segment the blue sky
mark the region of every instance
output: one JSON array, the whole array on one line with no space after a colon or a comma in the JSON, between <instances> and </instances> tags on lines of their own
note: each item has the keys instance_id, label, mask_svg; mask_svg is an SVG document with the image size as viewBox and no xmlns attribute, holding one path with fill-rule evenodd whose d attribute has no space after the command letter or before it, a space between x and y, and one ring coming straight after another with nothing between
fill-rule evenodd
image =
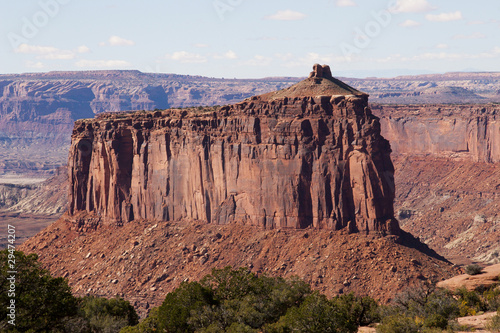
<instances>
[{"instance_id":1,"label":"blue sky","mask_svg":"<svg viewBox=\"0 0 500 333\"><path fill-rule=\"evenodd\" d=\"M38 0L2 1L0 13L0 57L0 73L42 72L56 70L137 69L146 72L172 73L232 78L257 78L269 76L306 76L314 63L330 64L335 75L361 77L424 73L440 73L452 71L500 71L500 2L495 0L458 1L454 0L250 0Z\"/></svg>"}]
</instances>

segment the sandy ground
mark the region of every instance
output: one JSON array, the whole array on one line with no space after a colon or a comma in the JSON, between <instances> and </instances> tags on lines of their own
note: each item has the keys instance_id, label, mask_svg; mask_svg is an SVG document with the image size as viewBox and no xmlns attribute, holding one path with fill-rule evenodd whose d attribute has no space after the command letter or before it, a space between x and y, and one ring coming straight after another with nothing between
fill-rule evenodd
<instances>
[{"instance_id":1,"label":"sandy ground","mask_svg":"<svg viewBox=\"0 0 500 333\"><path fill-rule=\"evenodd\" d=\"M43 182L47 179L45 178L33 178L27 177L23 175L11 174L3 174L5 175L0 175L0 184L6 184L25 185L38 184Z\"/></svg>"},{"instance_id":2,"label":"sandy ground","mask_svg":"<svg viewBox=\"0 0 500 333\"><path fill-rule=\"evenodd\" d=\"M50 217L38 215L25 215L13 213L6 213L0 212L0 250L1 250L7 247L7 233L10 225L14 227L16 239L14 246L19 246L30 237L34 235L58 219L58 217Z\"/></svg>"}]
</instances>

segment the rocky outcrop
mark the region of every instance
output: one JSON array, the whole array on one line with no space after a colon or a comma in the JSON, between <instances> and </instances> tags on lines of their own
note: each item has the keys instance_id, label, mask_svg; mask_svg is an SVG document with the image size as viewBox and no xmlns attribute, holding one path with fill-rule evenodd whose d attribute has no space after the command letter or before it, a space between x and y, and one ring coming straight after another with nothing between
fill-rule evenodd
<instances>
[{"instance_id":1,"label":"rocky outcrop","mask_svg":"<svg viewBox=\"0 0 500 333\"><path fill-rule=\"evenodd\" d=\"M368 106L368 96L331 77L329 67L317 65L311 77L287 89L250 98L236 104L213 110L207 109L196 112L177 110L102 115L92 120L76 121L73 133L69 159L70 197L69 213L76 216L81 210L94 214L93 222L122 224L137 219L178 220L185 218L224 224L235 221L267 228L305 228L310 227L397 234L400 229L393 215L394 184L389 142L380 135L380 124Z\"/></svg>"}]
</instances>

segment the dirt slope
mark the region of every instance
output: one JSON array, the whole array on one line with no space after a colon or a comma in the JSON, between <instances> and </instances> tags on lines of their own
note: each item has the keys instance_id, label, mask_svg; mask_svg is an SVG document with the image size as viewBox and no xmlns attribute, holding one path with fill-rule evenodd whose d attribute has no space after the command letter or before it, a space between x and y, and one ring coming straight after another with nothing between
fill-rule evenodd
<instances>
[{"instance_id":1,"label":"dirt slope","mask_svg":"<svg viewBox=\"0 0 500 333\"><path fill-rule=\"evenodd\" d=\"M306 280L315 288L330 296L351 291L386 301L390 299L396 292L414 284L433 283L457 274L458 270L448 263L437 258L429 256L414 248L419 245L411 236L405 235L398 240L395 236L376 239L358 234L348 234L344 231L334 231L310 229L302 230L262 230L255 227L237 224L217 225L186 221L172 223L166 222L136 221L120 227L101 227L94 231L76 231L74 221L61 219L26 242L21 247L23 251L38 253L42 262L54 275L67 277L75 293L108 296L121 294L143 312L151 306L160 304L167 292L172 290L183 281L199 279L210 272L213 267L249 267L253 272L289 277L296 275Z\"/></svg>"}]
</instances>

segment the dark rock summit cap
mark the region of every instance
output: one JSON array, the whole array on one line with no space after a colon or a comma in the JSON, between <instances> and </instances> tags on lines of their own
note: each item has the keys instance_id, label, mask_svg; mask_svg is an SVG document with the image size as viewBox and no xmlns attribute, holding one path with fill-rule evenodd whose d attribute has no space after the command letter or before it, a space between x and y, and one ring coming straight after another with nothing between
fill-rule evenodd
<instances>
[{"instance_id":1,"label":"dark rock summit cap","mask_svg":"<svg viewBox=\"0 0 500 333\"><path fill-rule=\"evenodd\" d=\"M343 82L333 77L329 65L323 65L315 64L313 67L313 71L310 73L308 78L288 88L259 96L264 100L272 100L286 97L291 98L300 97L341 95L346 96L350 95L359 96L369 96L366 93L359 91Z\"/></svg>"}]
</instances>

